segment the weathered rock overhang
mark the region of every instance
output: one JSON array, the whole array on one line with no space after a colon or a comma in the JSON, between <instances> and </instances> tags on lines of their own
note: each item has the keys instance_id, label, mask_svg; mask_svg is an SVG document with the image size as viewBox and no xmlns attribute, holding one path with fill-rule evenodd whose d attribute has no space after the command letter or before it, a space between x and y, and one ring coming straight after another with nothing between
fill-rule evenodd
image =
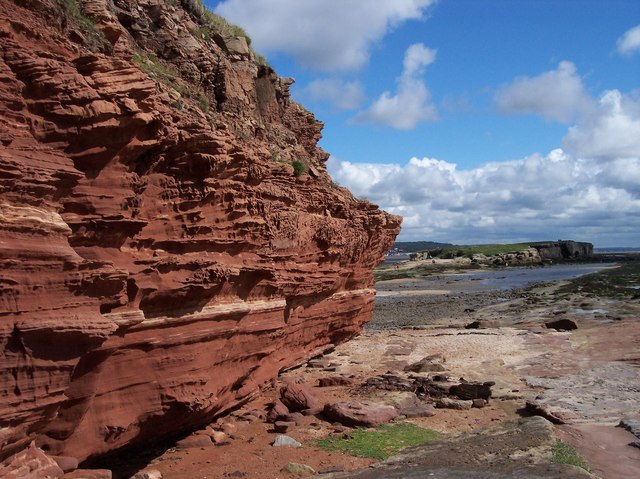
<instances>
[{"instance_id":1,"label":"weathered rock overhang","mask_svg":"<svg viewBox=\"0 0 640 479\"><path fill-rule=\"evenodd\" d=\"M0 456L5 457L34 441L52 454L71 455L81 460L192 428L247 399L281 370L355 335L371 316L374 296L372 272L399 233L400 220L334 184L325 169L326 153L316 146L323 125L288 96L289 80L280 78L238 39L203 34L201 21L175 2L132 0L73 0L80 13L55 0L0 1L0 395Z\"/></svg>"}]
</instances>

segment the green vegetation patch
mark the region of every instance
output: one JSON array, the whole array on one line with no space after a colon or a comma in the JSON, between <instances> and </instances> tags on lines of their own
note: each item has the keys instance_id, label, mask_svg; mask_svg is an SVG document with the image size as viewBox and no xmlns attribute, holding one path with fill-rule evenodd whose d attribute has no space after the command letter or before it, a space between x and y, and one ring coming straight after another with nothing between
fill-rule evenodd
<instances>
[{"instance_id":1,"label":"green vegetation patch","mask_svg":"<svg viewBox=\"0 0 640 479\"><path fill-rule=\"evenodd\" d=\"M628 299L640 299L640 258L623 264L617 267L603 270L596 273L582 276L571 280L568 284L561 287L558 291L559 294L584 294L590 296L623 300Z\"/></svg>"},{"instance_id":2,"label":"green vegetation patch","mask_svg":"<svg viewBox=\"0 0 640 479\"><path fill-rule=\"evenodd\" d=\"M294 172L295 176L299 176L308 171L308 169L306 165L302 162L298 160L295 160L291 162L294 169Z\"/></svg>"},{"instance_id":3,"label":"green vegetation patch","mask_svg":"<svg viewBox=\"0 0 640 479\"><path fill-rule=\"evenodd\" d=\"M96 28L95 20L84 13L81 6L77 0L61 0L61 3L66 13L66 17L71 23L76 25L82 32L85 37L86 45L93 50L98 50L108 43L106 38L103 32Z\"/></svg>"},{"instance_id":4,"label":"green vegetation patch","mask_svg":"<svg viewBox=\"0 0 640 479\"><path fill-rule=\"evenodd\" d=\"M248 45L251 45L251 39L244 29L237 25L229 23L226 19L212 12L204 5L203 0L183 0L183 5L190 11L196 14L204 24L202 28L198 29L198 33L208 40L213 32L217 32L224 36L243 37L246 39Z\"/></svg>"},{"instance_id":5,"label":"green vegetation patch","mask_svg":"<svg viewBox=\"0 0 640 479\"><path fill-rule=\"evenodd\" d=\"M146 74L167 86L173 89L183 97L195 100L203 113L209 113L210 105L208 98L203 93L191 90L180 81L177 73L163 66L155 55L142 52L133 54L132 61L137 64ZM178 101L173 107L178 107L181 105Z\"/></svg>"},{"instance_id":6,"label":"green vegetation patch","mask_svg":"<svg viewBox=\"0 0 640 479\"><path fill-rule=\"evenodd\" d=\"M432 250L430 254L434 257L443 258L450 258L466 256L471 257L475 254L483 254L486 256L490 256L521 251L525 250L534 245L548 244L550 242L536 242L532 243L495 244L483 245L461 246L454 246Z\"/></svg>"},{"instance_id":7,"label":"green vegetation patch","mask_svg":"<svg viewBox=\"0 0 640 479\"><path fill-rule=\"evenodd\" d=\"M412 423L399 423L391 425L384 425L376 430L362 429L356 429L347 436L333 436L317 441L317 447L327 451L340 451L354 456L365 457L383 460L395 454L404 448L421 444L439 437L441 433L431 430L422 428Z\"/></svg>"},{"instance_id":8,"label":"green vegetation patch","mask_svg":"<svg viewBox=\"0 0 640 479\"><path fill-rule=\"evenodd\" d=\"M553 450L552 462L556 464L566 464L579 467L589 472L590 470L586 462L577 452L573 447L562 441L558 440L555 444Z\"/></svg>"},{"instance_id":9,"label":"green vegetation patch","mask_svg":"<svg viewBox=\"0 0 640 479\"><path fill-rule=\"evenodd\" d=\"M132 58L135 63L139 65L142 70L149 75L157 77L160 81L172 80L176 77L176 73L163 66L155 55L143 53L135 53Z\"/></svg>"}]
</instances>

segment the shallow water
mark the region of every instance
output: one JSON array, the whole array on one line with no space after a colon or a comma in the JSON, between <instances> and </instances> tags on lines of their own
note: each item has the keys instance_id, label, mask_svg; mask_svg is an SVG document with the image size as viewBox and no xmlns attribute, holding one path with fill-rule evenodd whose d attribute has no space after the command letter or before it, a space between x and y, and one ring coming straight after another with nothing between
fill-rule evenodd
<instances>
[{"instance_id":1,"label":"shallow water","mask_svg":"<svg viewBox=\"0 0 640 479\"><path fill-rule=\"evenodd\" d=\"M408 294L423 291L432 294L439 291L444 294L457 294L502 291L524 288L535 283L540 283L564 280L596 272L614 265L614 263L594 263L590 264L563 264L540 267L514 267L469 273L445 274L402 280L398 282L377 282L376 289L385 296L384 292L393 292L397 294Z\"/></svg>"},{"instance_id":2,"label":"shallow water","mask_svg":"<svg viewBox=\"0 0 640 479\"><path fill-rule=\"evenodd\" d=\"M614 263L596 263L592 264L565 264L540 267L513 268L456 275L454 276L466 279L477 281L488 290L503 290L524 288L534 283L557 281L569 279L600 271L601 270L614 265Z\"/></svg>"}]
</instances>

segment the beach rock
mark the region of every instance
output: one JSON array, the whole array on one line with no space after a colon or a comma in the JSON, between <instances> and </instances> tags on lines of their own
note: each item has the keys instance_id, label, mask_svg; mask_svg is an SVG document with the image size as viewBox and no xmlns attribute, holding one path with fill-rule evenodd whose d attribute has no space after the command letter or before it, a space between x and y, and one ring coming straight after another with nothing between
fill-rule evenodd
<instances>
[{"instance_id":1,"label":"beach rock","mask_svg":"<svg viewBox=\"0 0 640 479\"><path fill-rule=\"evenodd\" d=\"M307 362L307 367L317 369L323 369L329 367L329 360L325 358L321 358L323 359L313 359Z\"/></svg>"},{"instance_id":2,"label":"beach rock","mask_svg":"<svg viewBox=\"0 0 640 479\"><path fill-rule=\"evenodd\" d=\"M285 435L278 435L273 442L271 446L278 447L291 447L296 448L303 447L301 443L290 437Z\"/></svg>"},{"instance_id":3,"label":"beach rock","mask_svg":"<svg viewBox=\"0 0 640 479\"><path fill-rule=\"evenodd\" d=\"M304 421L305 415L299 412L293 412L295 413L290 413L284 416L282 416L281 420L287 422L293 422L297 425L301 425Z\"/></svg>"},{"instance_id":4,"label":"beach rock","mask_svg":"<svg viewBox=\"0 0 640 479\"><path fill-rule=\"evenodd\" d=\"M393 419L399 414L395 407L368 401L356 402L358 401L343 401L326 404L323 412L327 419L351 427L376 427Z\"/></svg>"},{"instance_id":5,"label":"beach rock","mask_svg":"<svg viewBox=\"0 0 640 479\"><path fill-rule=\"evenodd\" d=\"M491 383L476 383L466 382L451 387L449 392L460 399L466 400L483 399L487 401L491 398Z\"/></svg>"},{"instance_id":6,"label":"beach rock","mask_svg":"<svg viewBox=\"0 0 640 479\"><path fill-rule=\"evenodd\" d=\"M560 319L554 321L546 322L545 325L548 329L554 329L558 331L569 331L579 329L575 321L568 319Z\"/></svg>"},{"instance_id":7,"label":"beach rock","mask_svg":"<svg viewBox=\"0 0 640 479\"><path fill-rule=\"evenodd\" d=\"M415 393L404 391L398 391L396 392L389 392L384 394L384 399L385 403L392 405L398 410L398 415L408 418L423 417L429 417L434 416L436 412L433 406L419 399Z\"/></svg>"},{"instance_id":8,"label":"beach rock","mask_svg":"<svg viewBox=\"0 0 640 479\"><path fill-rule=\"evenodd\" d=\"M214 445L211 437L204 435L194 435L183 439L176 442L176 447L180 449L198 448L205 447L211 447Z\"/></svg>"},{"instance_id":9,"label":"beach rock","mask_svg":"<svg viewBox=\"0 0 640 479\"><path fill-rule=\"evenodd\" d=\"M211 440L212 440L214 444L219 444L227 441L229 437L228 436L225 432L221 431L212 431L210 434Z\"/></svg>"},{"instance_id":10,"label":"beach rock","mask_svg":"<svg viewBox=\"0 0 640 479\"><path fill-rule=\"evenodd\" d=\"M290 383L280 388L280 401L286 406L290 412L298 412L309 409L318 409L320 405L311 388L304 384Z\"/></svg>"},{"instance_id":11,"label":"beach rock","mask_svg":"<svg viewBox=\"0 0 640 479\"><path fill-rule=\"evenodd\" d=\"M323 410L323 406L317 406L317 407L305 409L299 412L304 416L314 416L320 414ZM298 414L296 413L291 413L294 414Z\"/></svg>"},{"instance_id":12,"label":"beach rock","mask_svg":"<svg viewBox=\"0 0 640 479\"><path fill-rule=\"evenodd\" d=\"M349 377L341 376L331 376L329 377L319 378L318 382L318 386L321 387L344 386L347 386L355 384L355 379Z\"/></svg>"},{"instance_id":13,"label":"beach rock","mask_svg":"<svg viewBox=\"0 0 640 479\"><path fill-rule=\"evenodd\" d=\"M316 471L310 466L298 463L290 462L285 465L280 471L283 472L295 475L301 477L307 477L316 474Z\"/></svg>"},{"instance_id":14,"label":"beach rock","mask_svg":"<svg viewBox=\"0 0 640 479\"><path fill-rule=\"evenodd\" d=\"M450 379L445 376L434 376L433 378L421 377L410 377L413 381L413 390L420 396L425 396L436 399L450 394L450 389L456 384L448 380Z\"/></svg>"},{"instance_id":15,"label":"beach rock","mask_svg":"<svg viewBox=\"0 0 640 479\"><path fill-rule=\"evenodd\" d=\"M234 424L229 422L225 422L221 424L220 429L223 432L228 435L228 436L234 434L237 430L237 426Z\"/></svg>"},{"instance_id":16,"label":"beach rock","mask_svg":"<svg viewBox=\"0 0 640 479\"><path fill-rule=\"evenodd\" d=\"M378 390L395 391L415 391L416 387L415 383L411 380L399 375L389 373L383 375L367 379L361 386L362 389Z\"/></svg>"},{"instance_id":17,"label":"beach rock","mask_svg":"<svg viewBox=\"0 0 640 479\"><path fill-rule=\"evenodd\" d=\"M487 405L487 401L484 399L478 398L472 400L472 407L475 408L483 408Z\"/></svg>"},{"instance_id":18,"label":"beach rock","mask_svg":"<svg viewBox=\"0 0 640 479\"><path fill-rule=\"evenodd\" d=\"M425 372L438 372L447 371L443 364L445 360L444 356L440 355L431 355L426 357L415 363L409 365L404 368L405 371L412 372L420 373Z\"/></svg>"},{"instance_id":19,"label":"beach rock","mask_svg":"<svg viewBox=\"0 0 640 479\"><path fill-rule=\"evenodd\" d=\"M431 417L436 415L435 408L430 404L425 404L423 403L405 407L399 410L399 414L404 416L408 418L425 417Z\"/></svg>"},{"instance_id":20,"label":"beach rock","mask_svg":"<svg viewBox=\"0 0 640 479\"><path fill-rule=\"evenodd\" d=\"M285 417L290 413L288 408L277 398L272 405L267 416L267 421L273 423Z\"/></svg>"},{"instance_id":21,"label":"beach rock","mask_svg":"<svg viewBox=\"0 0 640 479\"><path fill-rule=\"evenodd\" d=\"M501 325L499 321L495 320L490 320L484 319L482 320L476 320L469 323L465 325L465 329L484 329L499 328Z\"/></svg>"},{"instance_id":22,"label":"beach rock","mask_svg":"<svg viewBox=\"0 0 640 479\"><path fill-rule=\"evenodd\" d=\"M286 433L292 428L296 426L296 422L282 421L276 421L274 424L274 429L276 433Z\"/></svg>"},{"instance_id":23,"label":"beach rock","mask_svg":"<svg viewBox=\"0 0 640 479\"><path fill-rule=\"evenodd\" d=\"M469 400L452 399L444 397L437 400L435 404L435 408L440 408L460 410L466 410L470 409L473 405L473 401Z\"/></svg>"},{"instance_id":24,"label":"beach rock","mask_svg":"<svg viewBox=\"0 0 640 479\"><path fill-rule=\"evenodd\" d=\"M73 457L67 456L51 456L51 457L65 473L75 470L79 467L79 463L78 459Z\"/></svg>"},{"instance_id":25,"label":"beach rock","mask_svg":"<svg viewBox=\"0 0 640 479\"><path fill-rule=\"evenodd\" d=\"M535 401L526 401L525 408L529 413L542 417L554 424L565 424L566 420L561 417L561 412L557 411L553 411L549 405L545 404Z\"/></svg>"},{"instance_id":26,"label":"beach rock","mask_svg":"<svg viewBox=\"0 0 640 479\"><path fill-rule=\"evenodd\" d=\"M32 442L26 449L8 458L0 464L0 477L4 479L53 479L62 477L64 472L53 458L47 455Z\"/></svg>"},{"instance_id":27,"label":"beach rock","mask_svg":"<svg viewBox=\"0 0 640 479\"><path fill-rule=\"evenodd\" d=\"M112 471L107 469L78 469L63 475L64 479L112 479L113 477Z\"/></svg>"},{"instance_id":28,"label":"beach rock","mask_svg":"<svg viewBox=\"0 0 640 479\"><path fill-rule=\"evenodd\" d=\"M158 469L152 468L146 468L140 471L139 471L133 475L130 479L162 479L162 473Z\"/></svg>"},{"instance_id":29,"label":"beach rock","mask_svg":"<svg viewBox=\"0 0 640 479\"><path fill-rule=\"evenodd\" d=\"M618 427L619 426L630 432L640 439L640 420L636 420L625 418L619 421Z\"/></svg>"},{"instance_id":30,"label":"beach rock","mask_svg":"<svg viewBox=\"0 0 640 479\"><path fill-rule=\"evenodd\" d=\"M283 369L301 363L358 334L371 317L375 298L373 268L381 262L400 229L402 220L334 185L325 166L330 155L317 146L324 125L290 98L291 79L281 78L270 68L256 61L245 39L225 38L219 44L186 27L203 21L186 1L127 0L109 1L0 0L0 344L0 416L5 426L0 447L2 457L24 447L34 438L53 455L86 459L184 433L245 402ZM295 177L293 160L304 163L313 174Z\"/></svg>"},{"instance_id":31,"label":"beach rock","mask_svg":"<svg viewBox=\"0 0 640 479\"><path fill-rule=\"evenodd\" d=\"M345 471L344 467L340 466L332 466L330 467L323 468L319 470L318 469L318 474L326 474L337 473L341 473Z\"/></svg>"}]
</instances>

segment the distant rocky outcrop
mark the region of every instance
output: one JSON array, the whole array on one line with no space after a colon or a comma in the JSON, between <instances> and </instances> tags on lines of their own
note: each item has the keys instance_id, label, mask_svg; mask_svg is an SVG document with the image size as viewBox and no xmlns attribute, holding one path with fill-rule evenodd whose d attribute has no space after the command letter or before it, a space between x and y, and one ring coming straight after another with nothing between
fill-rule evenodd
<instances>
[{"instance_id":1,"label":"distant rocky outcrop","mask_svg":"<svg viewBox=\"0 0 640 479\"><path fill-rule=\"evenodd\" d=\"M27 447L32 442L50 454L84 460L191 428L243 402L283 368L290 367L358 333L371 316L374 296L372 271L398 235L401 221L334 184L324 168L328 154L317 147L323 125L289 97L291 79L281 78L251 50L247 37L217 27L193 0L0 0L0 455L0 459Z\"/></svg>"},{"instance_id":2,"label":"distant rocky outcrop","mask_svg":"<svg viewBox=\"0 0 640 479\"><path fill-rule=\"evenodd\" d=\"M559 241L549 243L532 245L538 252L542 260L552 259L561 260L583 259L593 256L593 244L585 242L578 242L570 240L557 240Z\"/></svg>"},{"instance_id":3,"label":"distant rocky outcrop","mask_svg":"<svg viewBox=\"0 0 640 479\"><path fill-rule=\"evenodd\" d=\"M460 263L471 263L491 265L520 266L520 265L539 264L545 261L569 261L586 259L593 256L593 243L579 242L568 240L559 240L554 242L545 242L516 245L522 248L511 251L493 254L475 253L464 254L465 247L453 247L447 248L446 255ZM413 261L424 261L432 258L433 253L428 251L414 253L410 256Z\"/></svg>"}]
</instances>

